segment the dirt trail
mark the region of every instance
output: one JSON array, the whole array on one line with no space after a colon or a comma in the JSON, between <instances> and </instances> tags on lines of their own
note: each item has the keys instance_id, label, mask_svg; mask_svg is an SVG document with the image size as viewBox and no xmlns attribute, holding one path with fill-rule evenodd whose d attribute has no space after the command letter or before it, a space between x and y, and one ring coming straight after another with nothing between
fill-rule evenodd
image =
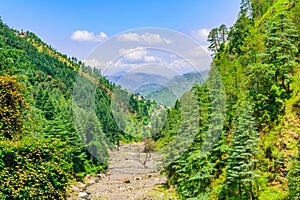
<instances>
[{"instance_id":1,"label":"dirt trail","mask_svg":"<svg viewBox=\"0 0 300 200\"><path fill-rule=\"evenodd\" d=\"M142 163L146 157L146 153L143 153L144 145L143 143L136 143L132 144L121 145L119 151L115 150L110 154L110 166L107 174L103 174L100 179L85 187L84 192L78 195L77 197L81 195L81 199L125 200L132 199L137 200L148 199L146 200L155 199L175 199L174 191L169 192L168 190L162 189L159 186L165 185L167 180L166 177L160 174L160 169L162 164L160 157L156 152L152 152L150 158L146 163L146 169Z\"/></svg>"}]
</instances>

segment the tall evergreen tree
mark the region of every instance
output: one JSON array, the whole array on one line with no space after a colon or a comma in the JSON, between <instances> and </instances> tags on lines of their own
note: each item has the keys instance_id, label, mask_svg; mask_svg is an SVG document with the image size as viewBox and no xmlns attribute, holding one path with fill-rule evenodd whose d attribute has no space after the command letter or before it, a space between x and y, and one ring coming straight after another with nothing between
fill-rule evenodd
<instances>
[{"instance_id":1,"label":"tall evergreen tree","mask_svg":"<svg viewBox=\"0 0 300 200\"><path fill-rule=\"evenodd\" d=\"M296 60L296 56L298 52L297 43L298 43L297 38L298 40L297 30L295 24L291 20L286 12L282 12L274 16L274 17L268 25L266 36L266 51L263 57L263 62L267 64L273 64L276 69L275 76L275 80L281 88L285 89L288 94L290 90L290 84L292 80L292 76L296 69L297 64Z\"/></svg>"},{"instance_id":2,"label":"tall evergreen tree","mask_svg":"<svg viewBox=\"0 0 300 200\"><path fill-rule=\"evenodd\" d=\"M208 36L208 41L210 44L208 48L209 50L213 52L213 54L214 56L217 52L220 46L218 32L218 28L215 28L211 30Z\"/></svg>"},{"instance_id":3,"label":"tall evergreen tree","mask_svg":"<svg viewBox=\"0 0 300 200\"><path fill-rule=\"evenodd\" d=\"M240 14L244 14L248 17L250 18L254 17L252 15L252 1L250 0L242 0L241 3L240 10Z\"/></svg>"},{"instance_id":4,"label":"tall evergreen tree","mask_svg":"<svg viewBox=\"0 0 300 200\"><path fill-rule=\"evenodd\" d=\"M225 24L222 24L218 29L218 31L219 39L218 39L220 42L225 44L227 40L228 32L228 30Z\"/></svg>"},{"instance_id":5,"label":"tall evergreen tree","mask_svg":"<svg viewBox=\"0 0 300 200\"><path fill-rule=\"evenodd\" d=\"M241 199L254 199L255 195L254 190L254 185L257 180L258 175L255 171L255 163L258 161L254 158L258 152L258 146L257 148L258 138L258 133L255 127L255 119L252 115L252 108L249 103L245 103L237 119L236 124L236 130L231 141L232 145L232 150L229 157L227 165L226 178L226 188L228 189L229 197L235 197Z\"/></svg>"}]
</instances>

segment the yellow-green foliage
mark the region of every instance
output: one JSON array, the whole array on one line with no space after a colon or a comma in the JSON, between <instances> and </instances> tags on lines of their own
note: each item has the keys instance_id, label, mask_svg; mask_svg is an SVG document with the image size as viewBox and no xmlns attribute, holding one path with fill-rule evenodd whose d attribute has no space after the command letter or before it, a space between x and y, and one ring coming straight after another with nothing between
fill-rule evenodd
<instances>
[{"instance_id":1,"label":"yellow-green foliage","mask_svg":"<svg viewBox=\"0 0 300 200\"><path fill-rule=\"evenodd\" d=\"M0 138L4 137L11 139L18 136L22 133L23 122L25 121L24 111L29 108L25 103L22 91L25 88L21 84L17 82L15 76L0 76Z\"/></svg>"},{"instance_id":2,"label":"yellow-green foliage","mask_svg":"<svg viewBox=\"0 0 300 200\"><path fill-rule=\"evenodd\" d=\"M69 152L58 149L57 146L62 146L61 141L37 141L29 137L26 137L19 141L1 140L0 143L0 190L0 199L64 199L66 194L65 193L66 186L71 175L72 165L69 158Z\"/></svg>"}]
</instances>

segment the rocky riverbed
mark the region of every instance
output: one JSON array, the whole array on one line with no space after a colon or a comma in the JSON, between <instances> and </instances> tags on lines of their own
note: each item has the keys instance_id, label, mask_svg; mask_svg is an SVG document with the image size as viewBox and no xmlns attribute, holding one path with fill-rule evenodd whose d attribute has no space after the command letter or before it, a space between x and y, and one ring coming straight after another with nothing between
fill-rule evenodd
<instances>
[{"instance_id":1,"label":"rocky riverbed","mask_svg":"<svg viewBox=\"0 0 300 200\"><path fill-rule=\"evenodd\" d=\"M120 146L119 151L115 150L110 153L110 166L105 174L101 174L89 176L89 175L85 177L84 183L73 183L71 195L68 199L83 199L123 200L132 199L136 200L165 199L176 199L176 194L174 190L166 187L166 177L160 174L161 166L162 166L161 159L158 153L154 152L146 153L144 151L144 143L125 144Z\"/></svg>"}]
</instances>

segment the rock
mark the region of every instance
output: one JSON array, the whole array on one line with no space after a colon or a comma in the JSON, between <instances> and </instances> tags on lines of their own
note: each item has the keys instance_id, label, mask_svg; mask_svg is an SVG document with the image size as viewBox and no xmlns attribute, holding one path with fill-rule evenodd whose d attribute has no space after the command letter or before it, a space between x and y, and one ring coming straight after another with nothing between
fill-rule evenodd
<instances>
[{"instance_id":1,"label":"rock","mask_svg":"<svg viewBox=\"0 0 300 200\"><path fill-rule=\"evenodd\" d=\"M119 187L119 191L123 191L127 189L124 187Z\"/></svg>"},{"instance_id":2,"label":"rock","mask_svg":"<svg viewBox=\"0 0 300 200\"><path fill-rule=\"evenodd\" d=\"M97 174L98 178L101 179L105 178L107 176L104 174Z\"/></svg>"},{"instance_id":3,"label":"rock","mask_svg":"<svg viewBox=\"0 0 300 200\"><path fill-rule=\"evenodd\" d=\"M76 184L80 191L81 191L85 190L86 186L84 183L80 182L79 182Z\"/></svg>"},{"instance_id":4,"label":"rock","mask_svg":"<svg viewBox=\"0 0 300 200\"><path fill-rule=\"evenodd\" d=\"M92 177L88 174L87 174L84 179L84 183L90 185L90 184L94 184L95 182L93 178L92 180Z\"/></svg>"},{"instance_id":5,"label":"rock","mask_svg":"<svg viewBox=\"0 0 300 200\"><path fill-rule=\"evenodd\" d=\"M83 198L84 199L88 198L88 194L85 192L79 192L78 195L79 198Z\"/></svg>"},{"instance_id":6,"label":"rock","mask_svg":"<svg viewBox=\"0 0 300 200\"><path fill-rule=\"evenodd\" d=\"M164 196L164 194L162 193L160 194L158 194L159 199L160 198L163 198Z\"/></svg>"},{"instance_id":7,"label":"rock","mask_svg":"<svg viewBox=\"0 0 300 200\"><path fill-rule=\"evenodd\" d=\"M95 173L92 177L92 181L93 179L95 183L98 183L99 182L99 178Z\"/></svg>"},{"instance_id":8,"label":"rock","mask_svg":"<svg viewBox=\"0 0 300 200\"><path fill-rule=\"evenodd\" d=\"M79 192L80 190L78 187L74 186L72 186L71 190L74 192Z\"/></svg>"},{"instance_id":9,"label":"rock","mask_svg":"<svg viewBox=\"0 0 300 200\"><path fill-rule=\"evenodd\" d=\"M125 178L123 181L123 183L130 183L131 182L129 178Z\"/></svg>"},{"instance_id":10,"label":"rock","mask_svg":"<svg viewBox=\"0 0 300 200\"><path fill-rule=\"evenodd\" d=\"M173 192L174 190L175 189L171 186L170 185L169 192Z\"/></svg>"},{"instance_id":11,"label":"rock","mask_svg":"<svg viewBox=\"0 0 300 200\"><path fill-rule=\"evenodd\" d=\"M86 190L85 192L89 195L93 194L92 193L91 191Z\"/></svg>"}]
</instances>

